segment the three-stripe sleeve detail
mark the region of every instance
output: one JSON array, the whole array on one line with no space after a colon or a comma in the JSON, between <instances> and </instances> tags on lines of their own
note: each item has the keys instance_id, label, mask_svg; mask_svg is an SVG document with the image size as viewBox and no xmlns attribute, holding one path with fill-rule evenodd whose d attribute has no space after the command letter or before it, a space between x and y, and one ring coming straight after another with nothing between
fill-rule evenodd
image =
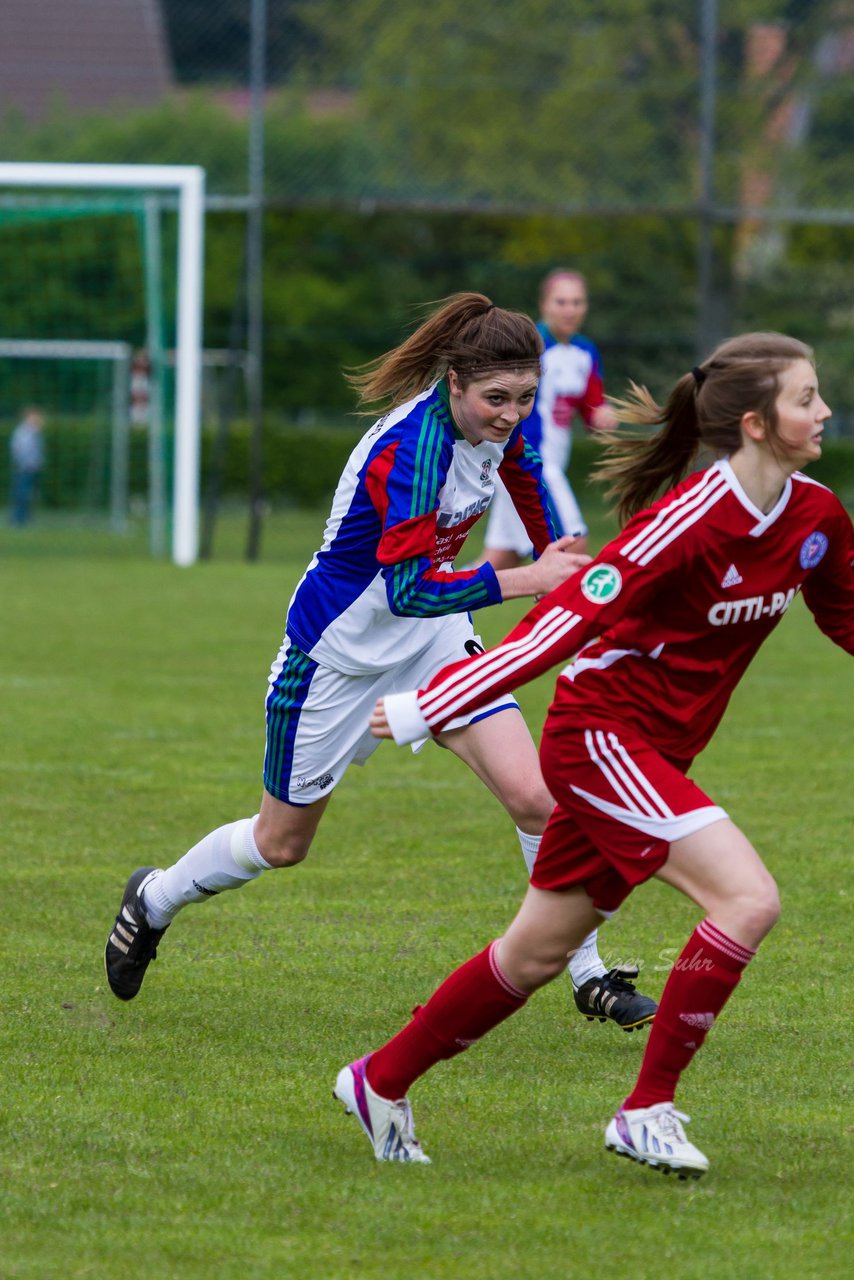
<instances>
[{"instance_id":1,"label":"three-stripe sleeve detail","mask_svg":"<svg viewBox=\"0 0 854 1280\"><path fill-rule=\"evenodd\" d=\"M705 515L708 510L727 494L729 488L726 478L718 471L713 469L704 475L700 482L658 512L655 518L621 548L621 555L639 565L645 565Z\"/></svg>"},{"instance_id":2,"label":"three-stripe sleeve detail","mask_svg":"<svg viewBox=\"0 0 854 1280\"><path fill-rule=\"evenodd\" d=\"M507 682L510 688L513 676L547 654L557 645L583 620L580 616L556 606L536 622L529 633L518 640L506 641L470 662L463 670L457 670L422 695L419 700L424 717L430 725L452 718L474 699L488 695L493 686Z\"/></svg>"}]
</instances>

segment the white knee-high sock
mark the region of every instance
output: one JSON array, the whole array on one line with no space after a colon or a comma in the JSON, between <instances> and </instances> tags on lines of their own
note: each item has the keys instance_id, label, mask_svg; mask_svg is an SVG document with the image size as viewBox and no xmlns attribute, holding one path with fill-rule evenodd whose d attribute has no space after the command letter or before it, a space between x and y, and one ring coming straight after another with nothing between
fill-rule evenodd
<instances>
[{"instance_id":1,"label":"white knee-high sock","mask_svg":"<svg viewBox=\"0 0 854 1280\"><path fill-rule=\"evenodd\" d=\"M236 889L271 867L258 850L254 837L255 815L223 826L208 834L173 865L155 876L144 889L144 910L152 928L165 928L182 908L190 903L203 901L224 891Z\"/></svg>"},{"instance_id":2,"label":"white knee-high sock","mask_svg":"<svg viewBox=\"0 0 854 1280\"><path fill-rule=\"evenodd\" d=\"M593 930L583 941L579 948L575 951L569 961L568 968L574 986L579 987L591 977L600 977L607 972L598 952L597 940L598 930ZM517 827L517 833L530 877L541 841L541 836L526 833Z\"/></svg>"},{"instance_id":3,"label":"white knee-high sock","mask_svg":"<svg viewBox=\"0 0 854 1280\"><path fill-rule=\"evenodd\" d=\"M603 976L607 971L598 951L597 940L598 930L592 930L585 938L579 947L570 958L568 968L573 984L577 988L591 978Z\"/></svg>"},{"instance_id":4,"label":"white knee-high sock","mask_svg":"<svg viewBox=\"0 0 854 1280\"><path fill-rule=\"evenodd\" d=\"M518 826L516 830L529 876L532 874L533 868L542 838L541 835L534 835L523 832Z\"/></svg>"}]
</instances>

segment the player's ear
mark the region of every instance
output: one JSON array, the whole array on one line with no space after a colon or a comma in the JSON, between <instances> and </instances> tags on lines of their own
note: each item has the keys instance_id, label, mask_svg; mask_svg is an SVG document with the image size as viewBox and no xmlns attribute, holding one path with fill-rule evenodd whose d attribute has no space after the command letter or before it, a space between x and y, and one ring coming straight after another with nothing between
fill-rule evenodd
<instances>
[{"instance_id":1,"label":"player's ear","mask_svg":"<svg viewBox=\"0 0 854 1280\"><path fill-rule=\"evenodd\" d=\"M453 368L449 368L447 373L448 387L452 395L459 395L462 390L457 372Z\"/></svg>"},{"instance_id":2,"label":"player's ear","mask_svg":"<svg viewBox=\"0 0 854 1280\"><path fill-rule=\"evenodd\" d=\"M742 415L741 426L743 438L758 442L767 439L767 427L761 414L756 411L751 411Z\"/></svg>"}]
</instances>

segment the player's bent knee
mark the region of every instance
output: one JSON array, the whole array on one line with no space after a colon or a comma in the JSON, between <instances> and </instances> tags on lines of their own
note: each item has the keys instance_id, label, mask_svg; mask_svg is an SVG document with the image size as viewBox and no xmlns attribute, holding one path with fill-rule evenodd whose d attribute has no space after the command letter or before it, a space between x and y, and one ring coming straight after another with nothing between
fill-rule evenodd
<instances>
[{"instance_id":1,"label":"player's bent knee","mask_svg":"<svg viewBox=\"0 0 854 1280\"><path fill-rule=\"evenodd\" d=\"M518 793L503 797L505 806L519 829L534 835L542 835L554 808L554 800L545 789L521 788Z\"/></svg>"},{"instance_id":2,"label":"player's bent knee","mask_svg":"<svg viewBox=\"0 0 854 1280\"><path fill-rule=\"evenodd\" d=\"M283 868L299 865L307 857L312 841L282 837L269 836L265 839L262 834L261 839L256 828L256 842L263 857L272 868Z\"/></svg>"},{"instance_id":3,"label":"player's bent knee","mask_svg":"<svg viewBox=\"0 0 854 1280\"><path fill-rule=\"evenodd\" d=\"M772 878L757 895L754 906L756 924L767 932L775 925L781 913L781 905L778 887Z\"/></svg>"},{"instance_id":4,"label":"player's bent knee","mask_svg":"<svg viewBox=\"0 0 854 1280\"><path fill-rule=\"evenodd\" d=\"M769 876L768 880L756 885L729 904L734 930L742 937L750 940L750 945L757 945L774 926L780 915L781 907L778 889L775 882Z\"/></svg>"}]
</instances>

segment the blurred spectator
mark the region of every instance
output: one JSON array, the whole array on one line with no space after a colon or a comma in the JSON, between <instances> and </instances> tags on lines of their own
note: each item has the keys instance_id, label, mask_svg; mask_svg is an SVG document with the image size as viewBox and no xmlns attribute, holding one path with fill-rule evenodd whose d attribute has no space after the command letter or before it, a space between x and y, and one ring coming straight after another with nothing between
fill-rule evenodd
<instances>
[{"instance_id":1,"label":"blurred spectator","mask_svg":"<svg viewBox=\"0 0 854 1280\"><path fill-rule=\"evenodd\" d=\"M22 418L12 433L10 439L11 471L11 524L22 527L29 522L39 475L44 465L43 416L40 410L34 407L30 407L25 410Z\"/></svg>"},{"instance_id":2,"label":"blurred spectator","mask_svg":"<svg viewBox=\"0 0 854 1280\"><path fill-rule=\"evenodd\" d=\"M587 551L587 527L568 478L573 420L578 413L589 431L612 431L618 421L605 399L600 355L596 345L578 332L589 309L585 277L579 272L562 268L551 271L540 284L540 321L537 325L545 344L540 383L534 409L523 426L524 435L543 460L543 477L557 516L561 533L576 538L573 551ZM531 554L533 549L521 521L502 485L497 485L485 536L484 557L497 570L517 567Z\"/></svg>"}]
</instances>

